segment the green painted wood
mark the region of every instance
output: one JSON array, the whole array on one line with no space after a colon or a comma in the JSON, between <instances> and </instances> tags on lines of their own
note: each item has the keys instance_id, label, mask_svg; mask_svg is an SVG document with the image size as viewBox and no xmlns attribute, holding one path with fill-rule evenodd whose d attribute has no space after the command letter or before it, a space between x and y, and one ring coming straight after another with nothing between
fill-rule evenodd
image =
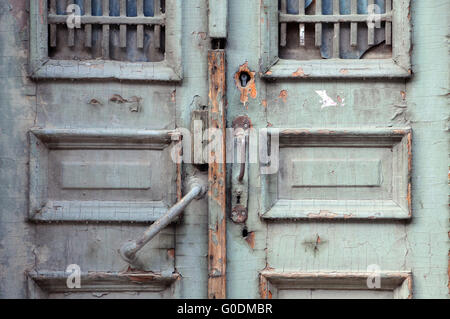
<instances>
[{"instance_id":1,"label":"green painted wood","mask_svg":"<svg viewBox=\"0 0 450 319\"><path fill-rule=\"evenodd\" d=\"M386 72L392 66L363 61L373 66L373 73L345 63L350 75L329 77L326 73L342 71L341 62L329 61L300 70L293 65L285 66L281 78L264 74L270 67L277 68L283 65L271 48L278 45L276 1L270 1L263 5L258 1L229 3L226 53L227 57L228 123L240 115L248 115L255 128L280 128L317 131L324 128L350 135L362 131L371 134L389 149L387 141L374 132L410 127L412 132L411 215L407 214L409 203L401 202L403 218L373 219L373 215L362 216L357 222L343 218L331 219L292 218L280 219L261 218L264 212L277 188L264 182L257 164L249 164L249 215L245 226L227 221L227 298L260 298L264 274L271 271L273 284L282 284L288 276L296 277L297 283L289 283L290 290L273 288L272 297L355 297L342 285L358 283L354 278L367 273L369 265L378 265L381 271L411 276L383 297L409 297L411 293L414 298L448 298L448 137L448 58L447 39L448 1L436 0L431 7L427 1L411 1L411 9L400 8L405 20L411 18L412 29L406 24L392 26L393 31L403 28L406 33L412 31L412 43L393 34L392 43L400 41L410 54L414 73L405 79L402 72L409 69L409 56L395 54L399 68L390 73ZM126 241L145 229L145 225L123 223L28 223L28 207L41 208L48 195L46 185L46 162L35 162L29 153L46 154L46 147L27 133L34 127L52 130L96 131L100 129L168 131L191 126L191 113L208 105L208 76L207 53L210 46L207 0L180 1L179 28L173 30L173 37L182 39L166 57L175 68L147 70L142 64L119 71L109 66L106 71L93 71L89 82L77 80L88 77L82 64L49 65L49 70L65 75L53 81L30 81L28 69L39 71L47 52L47 39L37 32L43 24L38 15L27 16L28 0L0 0L0 177L2 182L0 186L0 298L72 298L76 297L105 298L171 298L207 298L208 281L208 200L193 202L177 224L169 226L141 252L143 272L154 272L162 278L171 278L175 270L182 277L161 292L119 291L120 275L127 267L116 251ZM32 277L25 276L27 270L34 269L43 281L56 288L61 284L60 274L72 263L79 264L83 272L109 273L112 291L105 295L94 290L77 294L45 293ZM345 279L332 291L305 291L300 274L312 277L334 272ZM254 90L245 104L241 102L242 92L236 85L234 75L245 62L256 74ZM187 164L182 167L183 177L208 175L200 168ZM32 1L31 11L35 12L47 1ZM331 192L323 192L323 197L316 204L320 217L320 208ZM323 72L320 80L306 77L316 67L315 72ZM348 196L354 198L362 193L357 190L346 190ZM116 81L112 79L131 79L144 80L149 78L157 81ZM286 81L295 72L301 81ZM406 198L401 192L392 192L392 197ZM28 191L34 192L35 200L28 201ZM93 66L104 67L103 61L96 61ZM378 297L377 293L368 290L369 297ZM323 288L328 283L313 281ZM81 66L81 75L73 68ZM353 71L359 79L350 77ZM39 178L29 178L29 172Z\"/></svg>"}]
</instances>

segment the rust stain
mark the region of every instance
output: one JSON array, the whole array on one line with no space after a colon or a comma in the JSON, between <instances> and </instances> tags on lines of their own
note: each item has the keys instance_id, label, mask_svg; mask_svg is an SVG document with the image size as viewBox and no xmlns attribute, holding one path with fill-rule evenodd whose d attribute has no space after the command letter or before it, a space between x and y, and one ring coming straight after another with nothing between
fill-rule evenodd
<instances>
[{"instance_id":1,"label":"rust stain","mask_svg":"<svg viewBox=\"0 0 450 319\"><path fill-rule=\"evenodd\" d=\"M255 246L255 233L253 232L249 232L246 238L245 239L246 241L253 250Z\"/></svg>"},{"instance_id":2,"label":"rust stain","mask_svg":"<svg viewBox=\"0 0 450 319\"><path fill-rule=\"evenodd\" d=\"M272 70L271 72L270 70L265 73L267 75L271 75L272 74Z\"/></svg>"},{"instance_id":3,"label":"rust stain","mask_svg":"<svg viewBox=\"0 0 450 319\"><path fill-rule=\"evenodd\" d=\"M209 185L208 198L210 210L210 218L213 218L209 225L208 238L208 297L211 299L221 299L226 298L226 165L225 167L226 159L225 149L226 137L226 84L225 61L225 52L222 50L212 50L208 52L209 90L209 103L208 124L210 128L215 128L222 131L222 139L220 144L221 150L221 154L217 154L213 149L210 153L208 176ZM207 139L218 138L211 135Z\"/></svg>"},{"instance_id":4,"label":"rust stain","mask_svg":"<svg viewBox=\"0 0 450 319\"><path fill-rule=\"evenodd\" d=\"M171 96L171 102L176 102L176 89L172 91Z\"/></svg>"},{"instance_id":5,"label":"rust stain","mask_svg":"<svg viewBox=\"0 0 450 319\"><path fill-rule=\"evenodd\" d=\"M248 62L246 62L242 65L240 65L238 71L236 72L234 77L237 88L239 89L241 93L240 100L244 105L244 106L248 103L249 96L254 99L257 97L257 92L256 87L255 76L256 72L251 71L248 66ZM246 86L244 87L241 86L240 75L243 73L247 73L250 77Z\"/></svg>"},{"instance_id":6,"label":"rust stain","mask_svg":"<svg viewBox=\"0 0 450 319\"><path fill-rule=\"evenodd\" d=\"M306 77L308 76L300 66L296 71L292 73L292 76L297 77Z\"/></svg>"},{"instance_id":7,"label":"rust stain","mask_svg":"<svg viewBox=\"0 0 450 319\"><path fill-rule=\"evenodd\" d=\"M269 292L268 288L268 283L266 277L261 274L260 275L260 283L259 287L260 291L260 295L261 299L268 299L270 293L270 298L271 296L270 290Z\"/></svg>"},{"instance_id":8,"label":"rust stain","mask_svg":"<svg viewBox=\"0 0 450 319\"><path fill-rule=\"evenodd\" d=\"M280 100L281 98L283 102L286 103L287 101L288 94L287 90L281 90L279 96Z\"/></svg>"},{"instance_id":9,"label":"rust stain","mask_svg":"<svg viewBox=\"0 0 450 319\"><path fill-rule=\"evenodd\" d=\"M341 74L345 74L344 75L349 73L348 69L342 69L339 71Z\"/></svg>"},{"instance_id":10,"label":"rust stain","mask_svg":"<svg viewBox=\"0 0 450 319\"><path fill-rule=\"evenodd\" d=\"M173 249L168 249L167 254L170 259L173 259L175 256L175 249L171 248Z\"/></svg>"},{"instance_id":11,"label":"rust stain","mask_svg":"<svg viewBox=\"0 0 450 319\"><path fill-rule=\"evenodd\" d=\"M262 102L263 107L266 108L267 108L267 100L265 99L263 99Z\"/></svg>"}]
</instances>

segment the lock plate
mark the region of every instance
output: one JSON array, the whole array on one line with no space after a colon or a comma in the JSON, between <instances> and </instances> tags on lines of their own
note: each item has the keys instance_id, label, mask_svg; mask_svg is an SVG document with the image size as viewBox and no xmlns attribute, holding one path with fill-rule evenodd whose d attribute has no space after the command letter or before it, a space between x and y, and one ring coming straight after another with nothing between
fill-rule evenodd
<instances>
[{"instance_id":1,"label":"lock plate","mask_svg":"<svg viewBox=\"0 0 450 319\"><path fill-rule=\"evenodd\" d=\"M248 216L248 211L247 207L248 203L248 173L249 169L248 164L249 152L249 130L251 126L251 123L249 118L245 116L240 116L235 118L232 124L233 130L233 141L234 139L233 152L232 179L232 205L231 218L234 223L245 223Z\"/></svg>"}]
</instances>

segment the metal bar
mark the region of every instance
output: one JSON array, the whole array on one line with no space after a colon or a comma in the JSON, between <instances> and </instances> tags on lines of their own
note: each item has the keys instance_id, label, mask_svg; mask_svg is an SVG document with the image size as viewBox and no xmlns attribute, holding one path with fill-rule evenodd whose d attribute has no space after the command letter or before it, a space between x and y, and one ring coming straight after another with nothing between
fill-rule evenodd
<instances>
[{"instance_id":1,"label":"metal bar","mask_svg":"<svg viewBox=\"0 0 450 319\"><path fill-rule=\"evenodd\" d=\"M358 23L354 22L351 23L350 40L351 43L350 43L352 47L356 47L357 45L357 37L358 27ZM351 13L352 15L356 15L357 13L357 1L359 0L351 0Z\"/></svg>"},{"instance_id":2,"label":"metal bar","mask_svg":"<svg viewBox=\"0 0 450 319\"><path fill-rule=\"evenodd\" d=\"M131 17L109 16L82 16L80 20L80 24L97 24L104 25L106 24L111 25L113 24L118 25L122 24L131 25L140 25L138 24L147 25L165 25L165 18L163 14L162 16L156 17L142 16L144 17ZM48 24L65 24L67 21L68 15L58 15L48 14Z\"/></svg>"},{"instance_id":3,"label":"metal bar","mask_svg":"<svg viewBox=\"0 0 450 319\"><path fill-rule=\"evenodd\" d=\"M132 265L135 261L137 252L140 250L163 229L167 226L184 211L184 210L194 199L198 199L201 195L205 193L207 188L200 180L196 180L191 184L190 191L185 196L167 211L167 213L150 226L137 240L123 244L119 251L122 258Z\"/></svg>"},{"instance_id":4,"label":"metal bar","mask_svg":"<svg viewBox=\"0 0 450 319\"><path fill-rule=\"evenodd\" d=\"M86 24L85 27L85 47L89 47L88 48L92 47L92 25L90 24ZM92 0L85 0L84 4L85 12L85 16L91 16L92 14Z\"/></svg>"},{"instance_id":5,"label":"metal bar","mask_svg":"<svg viewBox=\"0 0 450 319\"><path fill-rule=\"evenodd\" d=\"M340 56L340 24L341 23L338 22L334 23L334 27L333 46L333 58L339 58ZM340 1L338 0L333 0L333 15L338 16L340 15Z\"/></svg>"},{"instance_id":6,"label":"metal bar","mask_svg":"<svg viewBox=\"0 0 450 319\"><path fill-rule=\"evenodd\" d=\"M144 25L139 24L138 26L137 24L137 32L136 37L137 35L137 46L140 50L141 49L144 47ZM144 15L144 7L143 0L137 0L137 16L139 17L143 17Z\"/></svg>"},{"instance_id":7,"label":"metal bar","mask_svg":"<svg viewBox=\"0 0 450 319\"><path fill-rule=\"evenodd\" d=\"M50 24L50 47L56 47L57 26L54 24ZM50 14L56 14L56 0L51 0L50 2L50 6L49 10Z\"/></svg>"},{"instance_id":8,"label":"metal bar","mask_svg":"<svg viewBox=\"0 0 450 319\"><path fill-rule=\"evenodd\" d=\"M299 45L301 46L305 46L305 24L301 23L299 25ZM299 15L304 15L305 13L305 0L299 0Z\"/></svg>"},{"instance_id":9,"label":"metal bar","mask_svg":"<svg viewBox=\"0 0 450 319\"><path fill-rule=\"evenodd\" d=\"M280 28L280 45L281 47L285 47L287 43L287 24L285 23L281 23ZM288 0L281 0L281 12L282 14L286 14L287 10L286 1Z\"/></svg>"},{"instance_id":10,"label":"metal bar","mask_svg":"<svg viewBox=\"0 0 450 319\"><path fill-rule=\"evenodd\" d=\"M75 29L73 26L72 28L68 28L68 45L69 47L73 47L75 44ZM72 4L75 2L72 0L67 0L66 5L66 10L67 10L68 5Z\"/></svg>"},{"instance_id":11,"label":"metal bar","mask_svg":"<svg viewBox=\"0 0 450 319\"><path fill-rule=\"evenodd\" d=\"M109 59L110 54L109 53L109 46L110 28L109 24L104 24L102 27L102 55L104 59ZM109 16L109 0L103 0L102 5L102 12L103 16Z\"/></svg>"},{"instance_id":12,"label":"metal bar","mask_svg":"<svg viewBox=\"0 0 450 319\"><path fill-rule=\"evenodd\" d=\"M368 45L374 45L375 43L375 21L373 21L373 16L372 18L368 20ZM374 0L368 0L368 14L376 14L374 4Z\"/></svg>"},{"instance_id":13,"label":"metal bar","mask_svg":"<svg viewBox=\"0 0 450 319\"><path fill-rule=\"evenodd\" d=\"M125 48L127 44L127 25L123 24L120 25L119 36L119 45L121 48ZM120 0L120 17L126 17L127 13L126 6L126 0Z\"/></svg>"},{"instance_id":14,"label":"metal bar","mask_svg":"<svg viewBox=\"0 0 450 319\"><path fill-rule=\"evenodd\" d=\"M161 26L159 25L155 25L154 28L154 46L157 50L158 49L160 48L161 40ZM160 16L161 14L161 0L154 0L154 16Z\"/></svg>"},{"instance_id":15,"label":"metal bar","mask_svg":"<svg viewBox=\"0 0 450 319\"><path fill-rule=\"evenodd\" d=\"M279 18L281 23L287 22L285 23L346 23L357 22L366 23L370 17L370 15L364 14L360 14L352 15L354 14L344 15L324 15L320 14L312 15L300 15L286 14L280 13ZM384 14L380 14L379 17L380 21L387 21L392 22L392 13L386 13ZM319 2L321 0L316 0Z\"/></svg>"},{"instance_id":16,"label":"metal bar","mask_svg":"<svg viewBox=\"0 0 450 319\"><path fill-rule=\"evenodd\" d=\"M222 137L220 145L214 142L217 148L210 151L208 161L209 165L208 178L210 191L208 201L209 208L208 270L208 298L213 299L219 299L226 298L226 151L226 63L224 50L209 50L208 55L209 97L209 112L208 127L213 128L213 127L222 132ZM214 133L210 133L209 140L215 140Z\"/></svg>"},{"instance_id":17,"label":"metal bar","mask_svg":"<svg viewBox=\"0 0 450 319\"><path fill-rule=\"evenodd\" d=\"M322 25L321 21L315 24L315 45L316 47L320 47L322 43ZM316 0L316 14L314 15L311 16L314 17L322 16L322 0ZM279 18L282 19L282 17Z\"/></svg>"},{"instance_id":18,"label":"metal bar","mask_svg":"<svg viewBox=\"0 0 450 319\"><path fill-rule=\"evenodd\" d=\"M392 23L387 21L385 23L385 37L386 45L392 45ZM386 8L385 12L388 13L392 13L392 4L391 0L386 0L385 3L385 8Z\"/></svg>"}]
</instances>

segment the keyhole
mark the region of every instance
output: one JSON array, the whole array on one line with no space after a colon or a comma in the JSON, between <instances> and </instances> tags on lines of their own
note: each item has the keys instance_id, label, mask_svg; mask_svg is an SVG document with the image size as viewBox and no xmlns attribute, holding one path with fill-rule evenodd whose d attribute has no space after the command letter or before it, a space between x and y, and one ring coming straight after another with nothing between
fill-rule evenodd
<instances>
[{"instance_id":1,"label":"keyhole","mask_svg":"<svg viewBox=\"0 0 450 319\"><path fill-rule=\"evenodd\" d=\"M250 76L247 72L242 72L240 75L239 80L240 78L241 85L242 87L246 87L251 77Z\"/></svg>"}]
</instances>

